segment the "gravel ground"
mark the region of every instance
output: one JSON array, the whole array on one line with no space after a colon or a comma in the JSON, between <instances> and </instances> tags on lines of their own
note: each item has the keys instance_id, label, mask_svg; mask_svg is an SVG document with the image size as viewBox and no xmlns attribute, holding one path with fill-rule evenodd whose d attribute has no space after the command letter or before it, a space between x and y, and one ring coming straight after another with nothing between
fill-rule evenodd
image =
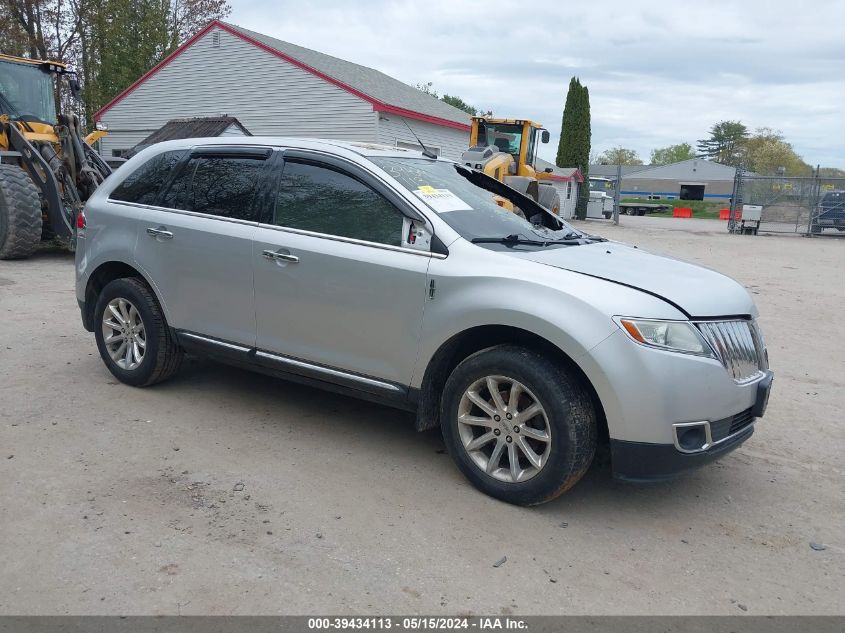
<instances>
[{"instance_id":1,"label":"gravel ground","mask_svg":"<svg viewBox=\"0 0 845 633\"><path fill-rule=\"evenodd\" d=\"M608 467L596 465L572 492L535 510L507 506L473 490L450 462L437 433L415 434L410 415L205 361L191 361L174 381L142 391L116 383L98 358L93 337L82 329L73 292L71 256L45 252L25 262L0 263L0 614L302 614L306 613L645 614L832 614L845 612L845 424L844 239L728 236L720 222L625 217L621 228L594 221L588 229L662 253L681 257L735 276L756 296L776 378L769 411L750 441L720 462L674 482L640 486L613 482Z\"/></svg>"}]
</instances>

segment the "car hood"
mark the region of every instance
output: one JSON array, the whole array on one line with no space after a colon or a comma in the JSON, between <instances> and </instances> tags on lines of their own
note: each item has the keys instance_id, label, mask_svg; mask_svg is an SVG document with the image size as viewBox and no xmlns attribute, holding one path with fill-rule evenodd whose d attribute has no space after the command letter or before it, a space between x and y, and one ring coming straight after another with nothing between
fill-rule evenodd
<instances>
[{"instance_id":1,"label":"car hood","mask_svg":"<svg viewBox=\"0 0 845 633\"><path fill-rule=\"evenodd\" d=\"M672 258L657 255L630 246L608 241L568 247L548 247L539 250L507 253L512 256L614 282L658 296L679 308L691 317L710 317L748 315L756 315L756 310L750 296L744 287L734 280L713 270Z\"/></svg>"}]
</instances>

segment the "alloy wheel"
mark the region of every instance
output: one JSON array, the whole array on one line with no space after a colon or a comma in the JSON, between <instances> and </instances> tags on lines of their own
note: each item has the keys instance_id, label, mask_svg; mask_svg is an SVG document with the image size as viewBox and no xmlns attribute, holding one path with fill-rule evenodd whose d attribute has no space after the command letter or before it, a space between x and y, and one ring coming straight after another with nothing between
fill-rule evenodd
<instances>
[{"instance_id":1,"label":"alloy wheel","mask_svg":"<svg viewBox=\"0 0 845 633\"><path fill-rule=\"evenodd\" d=\"M460 439L465 450L475 465L489 476L501 481L511 483L521 483L537 475L547 463L551 448L551 429L545 409L535 395L522 383L512 378L497 375L484 377L472 383L463 394L459 403L457 420Z\"/></svg>"},{"instance_id":2,"label":"alloy wheel","mask_svg":"<svg viewBox=\"0 0 845 633\"><path fill-rule=\"evenodd\" d=\"M110 357L119 368L130 371L139 367L143 360L146 349L146 336L145 327L138 310L131 302L123 298L118 297L109 302L103 315L102 326L103 341Z\"/></svg>"}]
</instances>

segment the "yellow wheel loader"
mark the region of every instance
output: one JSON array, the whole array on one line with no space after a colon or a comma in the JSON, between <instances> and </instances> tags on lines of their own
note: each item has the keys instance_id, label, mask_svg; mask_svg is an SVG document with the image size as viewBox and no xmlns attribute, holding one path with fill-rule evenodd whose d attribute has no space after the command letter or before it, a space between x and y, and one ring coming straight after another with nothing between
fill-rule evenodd
<instances>
[{"instance_id":1,"label":"yellow wheel loader","mask_svg":"<svg viewBox=\"0 0 845 633\"><path fill-rule=\"evenodd\" d=\"M507 119L472 116L470 148L462 154L461 162L470 167L479 170L530 197L556 215L560 212L561 203L558 191L548 179L552 168L540 172L534 167L539 143L549 143L549 132L540 124L529 120ZM501 206L517 213L521 212L506 200L497 196L496 201Z\"/></svg>"},{"instance_id":2,"label":"yellow wheel loader","mask_svg":"<svg viewBox=\"0 0 845 633\"><path fill-rule=\"evenodd\" d=\"M56 93L67 88L78 99L79 85L74 72L62 63L36 60L0 55L0 259L17 259L29 257L42 239L58 239L69 246L73 246L77 216L86 200L112 171L90 145L106 133L98 131L83 139L79 118L74 114L56 114Z\"/></svg>"}]
</instances>

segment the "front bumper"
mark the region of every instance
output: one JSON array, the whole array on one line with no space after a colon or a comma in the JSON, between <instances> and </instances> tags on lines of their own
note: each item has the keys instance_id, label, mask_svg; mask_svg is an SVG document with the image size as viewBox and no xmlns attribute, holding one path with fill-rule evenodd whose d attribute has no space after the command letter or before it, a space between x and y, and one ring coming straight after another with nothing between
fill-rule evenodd
<instances>
[{"instance_id":1,"label":"front bumper","mask_svg":"<svg viewBox=\"0 0 845 633\"><path fill-rule=\"evenodd\" d=\"M707 447L701 450L683 450L676 439L675 444L661 444L611 439L611 454L614 478L626 481L655 481L666 480L714 461L738 447L754 433L754 422L764 414L767 407L774 375L768 370L764 377L756 383L756 395L753 406L726 419L707 423Z\"/></svg>"},{"instance_id":2,"label":"front bumper","mask_svg":"<svg viewBox=\"0 0 845 633\"><path fill-rule=\"evenodd\" d=\"M615 440L611 440L611 457L614 478L625 481L636 482L643 482L667 480L716 460L735 449L748 439L755 431L752 423L745 430L706 450L698 453L682 453L671 444L655 444Z\"/></svg>"}]
</instances>

